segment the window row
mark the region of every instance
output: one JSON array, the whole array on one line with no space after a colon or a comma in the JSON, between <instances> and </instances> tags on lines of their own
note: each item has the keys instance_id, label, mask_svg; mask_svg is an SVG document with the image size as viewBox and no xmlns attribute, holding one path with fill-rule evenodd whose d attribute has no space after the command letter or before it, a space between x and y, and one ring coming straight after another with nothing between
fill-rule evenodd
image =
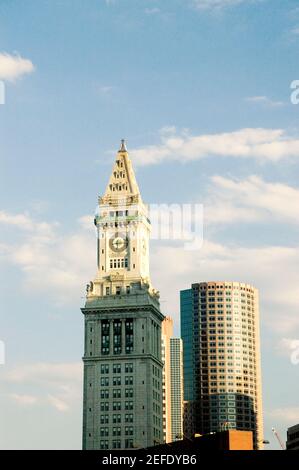
<instances>
[{"instance_id":1,"label":"window row","mask_svg":"<svg viewBox=\"0 0 299 470\"><path fill-rule=\"evenodd\" d=\"M122 378L119 376L115 376L117 377L113 377L111 381L109 377L101 377L101 378L100 382L101 386L109 386L111 382L113 386L118 386L122 385ZM125 376L124 380L124 384L127 385L133 385L133 376Z\"/></svg>"},{"instance_id":2,"label":"window row","mask_svg":"<svg viewBox=\"0 0 299 470\"><path fill-rule=\"evenodd\" d=\"M128 258L112 258L114 259L110 259L110 269L123 268L128 268Z\"/></svg>"},{"instance_id":3,"label":"window row","mask_svg":"<svg viewBox=\"0 0 299 470\"><path fill-rule=\"evenodd\" d=\"M122 372L123 368L122 369L122 364L115 364L111 365L111 369L109 364L101 364L101 374L109 374L109 371L112 369L113 374L116 373L120 374ZM133 371L133 363L125 363L124 366L124 372L127 373L132 373Z\"/></svg>"},{"instance_id":4,"label":"window row","mask_svg":"<svg viewBox=\"0 0 299 470\"><path fill-rule=\"evenodd\" d=\"M100 443L100 449L103 450L107 450L111 448L111 447L108 440L101 440ZM132 448L134 447L133 440L131 439L125 439L124 444L124 448L128 448L126 449ZM112 449L121 449L121 440L112 440Z\"/></svg>"},{"instance_id":5,"label":"window row","mask_svg":"<svg viewBox=\"0 0 299 470\"><path fill-rule=\"evenodd\" d=\"M113 411L121 411L122 409L127 410L132 410L134 409L134 405L133 401L126 401L123 405L122 402L113 402L111 407ZM100 410L103 412L110 411L110 403L108 402L102 402L100 405Z\"/></svg>"},{"instance_id":6,"label":"window row","mask_svg":"<svg viewBox=\"0 0 299 470\"><path fill-rule=\"evenodd\" d=\"M124 435L127 436L131 436L134 434L134 430L133 426L125 426L124 431ZM112 436L121 436L122 434L122 428L120 427L113 427L112 430ZM103 437L108 437L109 435L109 427L101 427L100 430L100 436Z\"/></svg>"},{"instance_id":7,"label":"window row","mask_svg":"<svg viewBox=\"0 0 299 470\"><path fill-rule=\"evenodd\" d=\"M106 414L100 416L100 423L103 424L109 424L110 420L110 417L113 424L121 424L122 420L122 415L120 414L113 414L112 417L108 414ZM126 423L133 423L134 419L134 415L132 414L125 414L124 421Z\"/></svg>"},{"instance_id":8,"label":"window row","mask_svg":"<svg viewBox=\"0 0 299 470\"><path fill-rule=\"evenodd\" d=\"M110 397L110 390L108 389L102 389L100 393L101 399L109 399ZM121 398L122 396L122 390L120 389L114 389L112 392L113 399L114 398ZM125 398L131 398L134 396L133 389L125 389L124 394Z\"/></svg>"}]
</instances>

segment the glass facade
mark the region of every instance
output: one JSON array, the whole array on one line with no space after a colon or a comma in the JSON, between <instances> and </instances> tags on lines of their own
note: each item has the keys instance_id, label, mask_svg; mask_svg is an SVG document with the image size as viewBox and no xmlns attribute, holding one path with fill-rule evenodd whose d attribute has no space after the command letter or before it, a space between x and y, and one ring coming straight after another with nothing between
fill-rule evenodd
<instances>
[{"instance_id":1,"label":"glass facade","mask_svg":"<svg viewBox=\"0 0 299 470\"><path fill-rule=\"evenodd\" d=\"M184 401L193 404L193 411L195 419L193 432L203 434L222 431L228 429L249 430L253 431L255 448L259 447L262 433L261 398L261 387L260 368L258 311L257 290L247 284L224 282L194 283L191 289L181 291L181 333L184 348Z\"/></svg>"},{"instance_id":2,"label":"glass facade","mask_svg":"<svg viewBox=\"0 0 299 470\"><path fill-rule=\"evenodd\" d=\"M194 360L194 329L193 300L192 289L180 291L180 302L181 308L180 312L181 324L181 337L183 341L183 353L184 375L184 400L191 401L195 399L194 392L195 367Z\"/></svg>"}]
</instances>

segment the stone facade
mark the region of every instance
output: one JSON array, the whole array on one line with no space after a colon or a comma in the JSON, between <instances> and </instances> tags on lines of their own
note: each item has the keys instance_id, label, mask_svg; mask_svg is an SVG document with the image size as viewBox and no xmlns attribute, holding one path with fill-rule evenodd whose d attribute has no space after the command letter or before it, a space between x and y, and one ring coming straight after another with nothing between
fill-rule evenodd
<instances>
[{"instance_id":1,"label":"stone facade","mask_svg":"<svg viewBox=\"0 0 299 470\"><path fill-rule=\"evenodd\" d=\"M99 209L95 219L98 236L97 256L98 270L95 279L87 285L87 295L85 307L81 309L85 317L84 388L83 419L83 449L120 449L149 447L163 442L162 395L161 326L163 318L159 305L159 294L151 285L149 274L149 247L150 225L146 207L142 201L126 146L122 143L105 194L99 200Z\"/></svg>"},{"instance_id":2,"label":"stone facade","mask_svg":"<svg viewBox=\"0 0 299 470\"><path fill-rule=\"evenodd\" d=\"M171 432L172 442L174 441L183 439L184 435L183 430L183 409L184 411L183 402L183 341L179 338L170 338L170 349L171 371Z\"/></svg>"},{"instance_id":3,"label":"stone facade","mask_svg":"<svg viewBox=\"0 0 299 470\"><path fill-rule=\"evenodd\" d=\"M172 417L171 410L171 367L170 344L170 339L173 335L173 321L171 317L166 317L162 323L162 351L163 373L163 440L166 444L172 442L172 431L171 424L172 426L171 417Z\"/></svg>"}]
</instances>

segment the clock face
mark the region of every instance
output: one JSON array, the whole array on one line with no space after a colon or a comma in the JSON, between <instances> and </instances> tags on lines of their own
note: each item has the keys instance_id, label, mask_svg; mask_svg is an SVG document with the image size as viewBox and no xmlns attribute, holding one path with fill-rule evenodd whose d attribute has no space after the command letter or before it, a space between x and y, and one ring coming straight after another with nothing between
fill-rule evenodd
<instances>
[{"instance_id":1,"label":"clock face","mask_svg":"<svg viewBox=\"0 0 299 470\"><path fill-rule=\"evenodd\" d=\"M121 235L117 235L113 238L111 238L109 244L112 251L117 252L122 252L127 246L127 240L125 236Z\"/></svg>"}]
</instances>

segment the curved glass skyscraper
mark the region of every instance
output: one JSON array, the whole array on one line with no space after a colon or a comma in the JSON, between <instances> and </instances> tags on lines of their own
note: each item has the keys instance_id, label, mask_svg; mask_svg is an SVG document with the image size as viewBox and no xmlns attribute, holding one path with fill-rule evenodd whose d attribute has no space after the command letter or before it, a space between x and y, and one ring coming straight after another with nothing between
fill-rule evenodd
<instances>
[{"instance_id":1,"label":"curved glass skyscraper","mask_svg":"<svg viewBox=\"0 0 299 470\"><path fill-rule=\"evenodd\" d=\"M260 354L258 291L252 285L235 282L224 282L204 282L193 284L191 289L181 291L181 334L184 346L184 370L185 434L190 435L197 433L204 434L228 429L253 430L254 448L261 448L263 439L262 404Z\"/></svg>"}]
</instances>

